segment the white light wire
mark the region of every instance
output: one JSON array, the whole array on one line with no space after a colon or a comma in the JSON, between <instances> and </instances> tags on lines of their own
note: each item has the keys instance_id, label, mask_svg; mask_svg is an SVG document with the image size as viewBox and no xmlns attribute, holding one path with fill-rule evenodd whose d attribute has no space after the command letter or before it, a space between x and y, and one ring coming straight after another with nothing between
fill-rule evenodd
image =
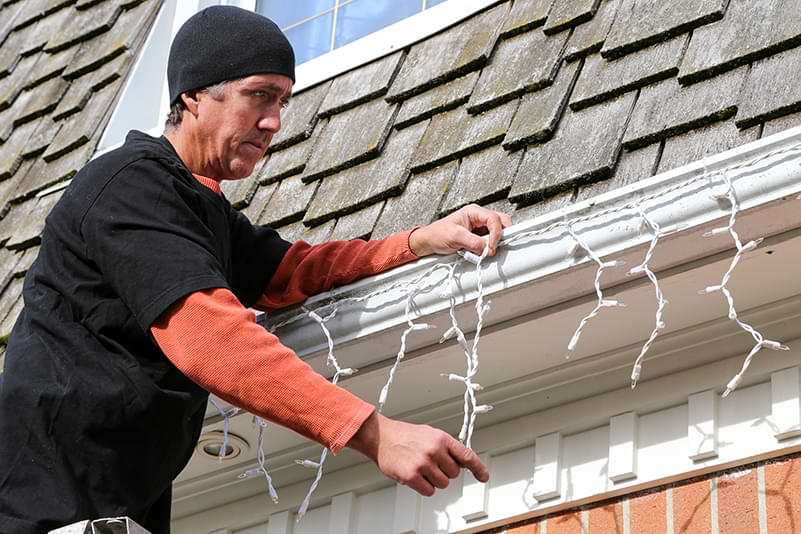
<instances>
[{"instance_id":1,"label":"white light wire","mask_svg":"<svg viewBox=\"0 0 801 534\"><path fill-rule=\"evenodd\" d=\"M616 300L604 298L600 282L601 277L604 271L608 268L612 268L625 264L622 260L603 262L589 246L575 231L571 222L568 222L566 230L575 242L574 246L583 249L587 254L598 266L594 282L594 286L597 299L597 303L593 310L581 320L568 345L566 358L570 358L576 347L583 330L590 320L597 316L602 308L613 307L625 307L625 304ZM571 249L570 254L576 252L576 249Z\"/></svg>"},{"instance_id":2,"label":"white light wire","mask_svg":"<svg viewBox=\"0 0 801 534\"><path fill-rule=\"evenodd\" d=\"M328 347L327 363L328 367L334 369L335 373L332 379L332 384L336 385L342 376L350 376L356 373L358 369L350 368L341 368L334 354L334 343L329 330L325 323L336 315L337 309L335 308L331 313L324 317L322 317L315 311L304 307L303 309L309 317L318 323L326 336ZM295 460L299 465L317 469L316 476L311 485L299 509L297 516L297 521L300 521L307 511L312 496L317 487L322 476L324 464L328 454L328 448L324 448L317 463L309 460Z\"/></svg>"},{"instance_id":3,"label":"white light wire","mask_svg":"<svg viewBox=\"0 0 801 534\"><path fill-rule=\"evenodd\" d=\"M393 382L395 373L400 363L405 358L407 336L412 332L425 330L433 328L431 325L424 323L414 323L412 316L413 299L419 290L413 290L408 293L406 301L405 312L406 321L408 326L401 335L400 347L393 365L390 369L387 381L380 392L378 404L378 411L381 413L388 399L389 389Z\"/></svg>"},{"instance_id":4,"label":"white light wire","mask_svg":"<svg viewBox=\"0 0 801 534\"><path fill-rule=\"evenodd\" d=\"M644 273L654 287L657 304L657 309L655 315L655 325L648 339L643 346L633 366L631 377L631 388L635 388L640 377L642 368L642 363L646 354L659 334L666 326L662 318L663 311L668 302L664 297L655 273L650 268L649 263L653 256L656 247L660 238L674 232L679 228L666 231L647 214L644 208L638 204L637 209L644 225L648 227L652 234L652 238L642 263L632 268L628 274L633 275Z\"/></svg>"},{"instance_id":5,"label":"white light wire","mask_svg":"<svg viewBox=\"0 0 801 534\"><path fill-rule=\"evenodd\" d=\"M267 484L269 494L274 503L278 503L279 501L277 492L273 484L272 479L267 470L265 464L264 441L264 435L267 425L267 421L257 416L253 416L253 423L258 427L257 448L257 455L258 467L248 470L237 477L241 479L250 478L263 475Z\"/></svg>"},{"instance_id":6,"label":"white light wire","mask_svg":"<svg viewBox=\"0 0 801 534\"><path fill-rule=\"evenodd\" d=\"M604 299L600 286L600 277L604 269L621 265L623 262L603 262L572 227L577 224L589 222L612 215L633 211L653 230L658 227L653 219L646 215L641 205L676 193L703 180L711 181L715 175L722 175L733 192L727 173L751 167L776 156L801 152L801 143L769 152L758 157L709 174L704 164L704 173L632 202L565 221L557 221L547 226L519 233L498 243L498 248L544 236L558 230L563 231L598 264L594 286L598 297L598 304L591 314L582 320L568 347L575 347L584 325L604 307L623 306L621 302ZM380 295L399 291L406 296L406 319L409 326L402 335L401 346L387 383L382 390L381 398L385 403L395 370L404 356L406 336L412 331L430 328L430 325L414 323L411 317L414 296L444 282L453 283L454 268L466 261L477 263L478 256L463 252L460 259L452 262L437 263L410 281L397 282L365 295L343 298L320 305L313 311L305 307L302 312L270 327L271 332L300 320L307 315L320 324L328 341L328 364L336 367L333 383L346 374L356 372L351 369L340 369L333 355L333 340L324 323L334 315L342 304L363 302ZM661 329L661 313L666 303L654 275L648 264L658 239L678 229L668 231L657 231L653 236L644 262L632 270L636 272L641 268L654 285L658 303L657 308L656 327L641 351L636 367L655 339L654 332ZM493 407L474 403L474 392L480 390L480 385L470 382L469 386L465 377L449 373L448 379L465 382L467 399L466 408L473 407L463 439L469 440L476 414L485 413ZM299 511L298 521L307 510L311 496L319 482L328 449L324 449L318 462L307 460L295 460L302 467L318 469L317 475ZM738 319L734 319L758 341L738 375L742 375L756 352L763 347L785 350L784 346L772 341L764 340L760 334ZM454 309L455 303L452 299L451 314L452 326L443 338L454 333L468 360L468 376L473 368L472 350L468 350L468 344L455 320ZM479 292L476 310L479 311L478 299L483 298L480 274L478 278ZM730 293L723 287L728 280L725 276L721 287L731 305ZM480 313L474 345L476 345L483 314ZM444 269L447 277L437 279L434 274ZM334 310L323 319L320 314L329 309ZM738 254L729 273L742 253L738 248ZM633 372L632 383L637 384ZM733 209L732 222L736 213Z\"/></svg>"},{"instance_id":7,"label":"white light wire","mask_svg":"<svg viewBox=\"0 0 801 534\"><path fill-rule=\"evenodd\" d=\"M225 458L229 439L229 430L230 418L239 413L240 409L237 407L232 407L225 411L220 404L211 396L209 396L209 400L223 418L223 442L218 457L218 461L221 462Z\"/></svg>"},{"instance_id":8,"label":"white light wire","mask_svg":"<svg viewBox=\"0 0 801 534\"><path fill-rule=\"evenodd\" d=\"M463 424L459 433L459 439L470 449L476 416L481 413L486 413L493 408L489 405L477 405L476 392L481 390L480 384L473 382L472 379L478 371L479 360L478 347L485 313L489 311L489 303L484 304L483 273L482 263L489 253L489 246L487 242L480 256L466 252L460 254L468 261L476 265L477 288L478 295L475 304L477 323L472 347L469 346L464 334L458 324L455 313L456 300L454 291L455 283L455 266L450 267L448 280L450 291L449 304L450 302L449 313L452 325L441 338L440 344L454 334L458 343L465 355L467 363L467 371L463 377L453 373L445 375L451 381L462 382L465 386Z\"/></svg>"},{"instance_id":9,"label":"white light wire","mask_svg":"<svg viewBox=\"0 0 801 534\"><path fill-rule=\"evenodd\" d=\"M701 294L720 292L724 295L728 305L728 317L753 337L755 344L747 356L740 371L729 381L722 397L728 396L740 383L754 356L763 348L774 350L790 350L787 346L775 341L765 339L760 333L750 325L740 320L736 311L734 298L727 286L729 282L733 272L743 255L756 249L763 240L762 238L756 239L743 244L740 239L735 229L736 217L739 210L739 201L732 183L727 173L723 172L723 179L726 186L726 193L713 197L727 200L731 207L727 226L716 228L705 233L703 237L709 237L729 234L734 242L737 250L719 285L709 286L701 290Z\"/></svg>"}]
</instances>

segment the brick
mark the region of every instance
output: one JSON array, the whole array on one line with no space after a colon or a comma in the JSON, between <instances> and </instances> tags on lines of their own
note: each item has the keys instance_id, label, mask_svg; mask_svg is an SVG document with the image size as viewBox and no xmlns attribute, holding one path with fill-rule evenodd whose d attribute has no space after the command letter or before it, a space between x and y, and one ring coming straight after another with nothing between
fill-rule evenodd
<instances>
[{"instance_id":1,"label":"brick","mask_svg":"<svg viewBox=\"0 0 801 534\"><path fill-rule=\"evenodd\" d=\"M582 525L581 523L580 512L573 512L575 513L566 514L547 519L547 534L582 534Z\"/></svg>"},{"instance_id":2,"label":"brick","mask_svg":"<svg viewBox=\"0 0 801 534\"><path fill-rule=\"evenodd\" d=\"M630 520L630 530L632 534L661 533L667 531L667 507L666 490L663 489L656 492L634 497L629 500ZM684 532L679 529L674 529L675 532Z\"/></svg>"},{"instance_id":3,"label":"brick","mask_svg":"<svg viewBox=\"0 0 801 534\"><path fill-rule=\"evenodd\" d=\"M411 49L387 95L387 100L393 102L402 100L480 68L490 56L501 29L501 25L509 9L509 1L481 13L432 37L414 45Z\"/></svg>"},{"instance_id":4,"label":"brick","mask_svg":"<svg viewBox=\"0 0 801 534\"><path fill-rule=\"evenodd\" d=\"M624 521L622 504L618 502L606 506L594 508L589 511L589 534L623 534L624 530ZM656 529L650 532L658 532Z\"/></svg>"},{"instance_id":5,"label":"brick","mask_svg":"<svg viewBox=\"0 0 801 534\"><path fill-rule=\"evenodd\" d=\"M757 469L750 469L744 471L723 475L717 479L718 491L718 512L719 534L751 534L759 532Z\"/></svg>"},{"instance_id":6,"label":"brick","mask_svg":"<svg viewBox=\"0 0 801 534\"><path fill-rule=\"evenodd\" d=\"M703 480L691 483L673 487L673 516L674 532L684 534L709 534L711 530L711 480Z\"/></svg>"},{"instance_id":7,"label":"brick","mask_svg":"<svg viewBox=\"0 0 801 534\"><path fill-rule=\"evenodd\" d=\"M801 489L801 458L796 458L768 464L764 466L765 474L765 490L767 527L768 533L785 533L798 532L801 527L801 506L799 506L799 493Z\"/></svg>"},{"instance_id":8,"label":"brick","mask_svg":"<svg viewBox=\"0 0 801 534\"><path fill-rule=\"evenodd\" d=\"M506 534L541 534L540 523L533 523L531 524L525 525L506 530Z\"/></svg>"}]
</instances>

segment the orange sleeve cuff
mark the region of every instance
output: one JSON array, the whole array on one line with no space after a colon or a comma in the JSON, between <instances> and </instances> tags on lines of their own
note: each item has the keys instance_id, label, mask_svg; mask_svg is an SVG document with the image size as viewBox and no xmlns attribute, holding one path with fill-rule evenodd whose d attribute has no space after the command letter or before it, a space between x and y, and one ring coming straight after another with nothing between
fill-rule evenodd
<instances>
[{"instance_id":1,"label":"orange sleeve cuff","mask_svg":"<svg viewBox=\"0 0 801 534\"><path fill-rule=\"evenodd\" d=\"M370 240L333 241L316 245L311 245L303 241L295 242L288 250L270 281L263 294L254 307L259 310L268 311L277 309L302 302L312 295L318 294L368 276L374 275L418 259L409 246L409 237L416 228L392 235L382 240Z\"/></svg>"},{"instance_id":2,"label":"orange sleeve cuff","mask_svg":"<svg viewBox=\"0 0 801 534\"><path fill-rule=\"evenodd\" d=\"M230 290L219 288L190 294L173 305L151 328L151 333L158 345L175 366L198 385L228 402L275 423L282 425L326 446L335 454L343 448L374 410L373 406L345 390L332 384L316 372L274 336L256 323L254 314L242 306Z\"/></svg>"}]
</instances>

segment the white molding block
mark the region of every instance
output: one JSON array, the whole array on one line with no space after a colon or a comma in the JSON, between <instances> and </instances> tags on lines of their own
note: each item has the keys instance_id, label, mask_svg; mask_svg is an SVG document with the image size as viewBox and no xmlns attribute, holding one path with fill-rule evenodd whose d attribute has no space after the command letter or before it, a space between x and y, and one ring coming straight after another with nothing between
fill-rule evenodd
<instances>
[{"instance_id":1,"label":"white molding block","mask_svg":"<svg viewBox=\"0 0 801 534\"><path fill-rule=\"evenodd\" d=\"M778 441L801 435L801 402L799 374L799 367L794 367L771 373L771 421L775 428L775 436Z\"/></svg>"},{"instance_id":2,"label":"white molding block","mask_svg":"<svg viewBox=\"0 0 801 534\"><path fill-rule=\"evenodd\" d=\"M331 505L331 509L329 519L329 534L349 534L351 531L352 518L354 507L354 502L355 498L353 492L349 492L333 497Z\"/></svg>"},{"instance_id":3,"label":"white molding block","mask_svg":"<svg viewBox=\"0 0 801 534\"><path fill-rule=\"evenodd\" d=\"M624 414L610 418L608 469L608 478L614 482L618 482L637 477L637 437L638 415L632 411Z\"/></svg>"},{"instance_id":4,"label":"white molding block","mask_svg":"<svg viewBox=\"0 0 801 534\"><path fill-rule=\"evenodd\" d=\"M291 516L289 511L285 511L283 512L277 513L270 515L267 526L267 534L291 534L292 525Z\"/></svg>"},{"instance_id":5,"label":"white molding block","mask_svg":"<svg viewBox=\"0 0 801 534\"><path fill-rule=\"evenodd\" d=\"M535 453L533 487L533 496L538 502L561 497L561 478L562 436L560 432L537 437L535 444Z\"/></svg>"},{"instance_id":6,"label":"white molding block","mask_svg":"<svg viewBox=\"0 0 801 534\"><path fill-rule=\"evenodd\" d=\"M397 483L396 489L393 525L391 534L419 534L420 524L421 497L415 490Z\"/></svg>"},{"instance_id":7,"label":"white molding block","mask_svg":"<svg viewBox=\"0 0 801 534\"><path fill-rule=\"evenodd\" d=\"M718 395L713 389L688 396L688 403L687 445L689 458L694 461L704 460L718 456Z\"/></svg>"},{"instance_id":8,"label":"white molding block","mask_svg":"<svg viewBox=\"0 0 801 534\"><path fill-rule=\"evenodd\" d=\"M461 512L462 516L465 521L474 521L488 517L488 508L489 490L487 483L483 483L477 480L469 470L465 469L463 472L463 482L461 502ZM485 452L479 455L480 461L489 467L490 461L490 454Z\"/></svg>"}]
</instances>

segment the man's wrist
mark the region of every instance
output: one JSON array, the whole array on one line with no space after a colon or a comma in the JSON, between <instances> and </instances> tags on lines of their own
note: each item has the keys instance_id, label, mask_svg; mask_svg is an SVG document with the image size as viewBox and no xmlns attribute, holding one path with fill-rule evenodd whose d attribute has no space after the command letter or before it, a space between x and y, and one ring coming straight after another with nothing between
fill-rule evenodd
<instances>
[{"instance_id":1,"label":"man's wrist","mask_svg":"<svg viewBox=\"0 0 801 534\"><path fill-rule=\"evenodd\" d=\"M379 429L381 415L375 410L363 423L353 436L346 446L360 452L374 461L377 459L380 428Z\"/></svg>"},{"instance_id":2,"label":"man's wrist","mask_svg":"<svg viewBox=\"0 0 801 534\"><path fill-rule=\"evenodd\" d=\"M412 253L419 257L429 256L432 252L428 247L428 244L425 237L425 230L426 226L416 226L411 231L409 237L409 248Z\"/></svg>"}]
</instances>

